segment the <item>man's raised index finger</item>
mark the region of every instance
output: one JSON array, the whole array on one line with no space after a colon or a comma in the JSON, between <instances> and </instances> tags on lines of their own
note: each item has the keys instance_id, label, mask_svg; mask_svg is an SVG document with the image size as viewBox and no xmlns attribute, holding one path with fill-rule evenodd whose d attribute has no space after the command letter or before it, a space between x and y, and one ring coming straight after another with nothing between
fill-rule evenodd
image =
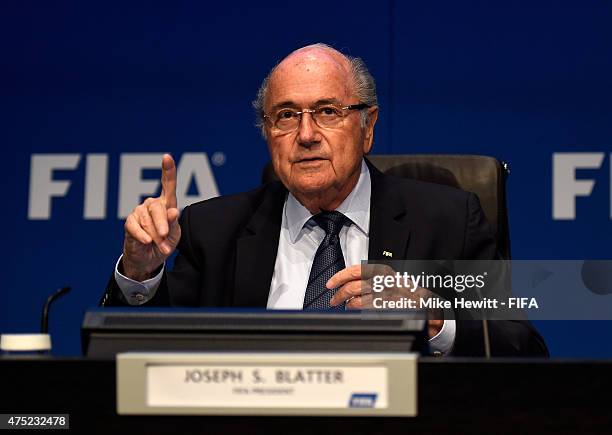
<instances>
[{"instance_id":1,"label":"man's raised index finger","mask_svg":"<svg viewBox=\"0 0 612 435\"><path fill-rule=\"evenodd\" d=\"M171 154L164 154L162 161L162 175L161 179L162 185L162 190L161 195L164 197L167 208L177 208L176 189L176 166Z\"/></svg>"}]
</instances>

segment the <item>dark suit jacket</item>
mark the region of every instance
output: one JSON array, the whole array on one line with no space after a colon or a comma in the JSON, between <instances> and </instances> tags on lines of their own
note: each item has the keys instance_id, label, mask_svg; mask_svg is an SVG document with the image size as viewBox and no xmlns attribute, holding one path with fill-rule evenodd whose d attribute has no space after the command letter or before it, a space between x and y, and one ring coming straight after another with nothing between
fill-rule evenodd
<instances>
[{"instance_id":1,"label":"dark suit jacket","mask_svg":"<svg viewBox=\"0 0 612 435\"><path fill-rule=\"evenodd\" d=\"M182 234L173 271L166 272L154 298L145 305L223 307L266 307L277 252L283 207L288 190L279 182L271 182L249 192L215 198L188 206L183 210L180 220ZM382 250L393 252L394 259L453 260L467 259L486 260L496 258L496 244L476 196L454 188L412 180L386 176L369 164L372 186L370 213L369 260L383 259ZM489 325L492 355L522 355L547 356L547 350L542 339L528 321L491 321ZM458 320L453 355L484 355L482 322L471 320ZM103 306L126 305L115 280L111 278L102 301Z\"/></svg>"}]
</instances>

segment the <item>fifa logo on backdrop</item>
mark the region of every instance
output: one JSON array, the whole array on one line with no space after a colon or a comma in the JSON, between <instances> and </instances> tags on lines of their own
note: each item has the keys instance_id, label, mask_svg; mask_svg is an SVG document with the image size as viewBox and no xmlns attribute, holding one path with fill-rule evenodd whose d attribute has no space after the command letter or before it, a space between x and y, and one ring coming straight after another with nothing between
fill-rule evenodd
<instances>
[{"instance_id":1,"label":"fifa logo on backdrop","mask_svg":"<svg viewBox=\"0 0 612 435\"><path fill-rule=\"evenodd\" d=\"M587 197L591 195L593 188L595 184L595 180L583 177L576 179L576 170L599 170L605 158L605 153L601 152L560 153L553 153L553 220L576 220L576 198L579 196ZM610 216L612 219L612 194L610 200L611 206ZM610 176L612 183L612 164Z\"/></svg>"},{"instance_id":2,"label":"fifa logo on backdrop","mask_svg":"<svg viewBox=\"0 0 612 435\"><path fill-rule=\"evenodd\" d=\"M76 170L83 159L85 163L83 218L88 220L103 219L107 218L109 154L99 153L84 154L75 153L67 154L32 154L31 159L28 210L28 218L32 220L49 220L52 216L52 203L54 199L66 196L73 182L72 180L54 178L54 171L67 171ZM142 197L155 195L160 187L160 179L143 179L143 170L160 169L163 153L122 153L120 157L118 205L118 218L123 219L142 201ZM198 201L220 195L212 172L210 162L206 153L183 153L177 164L177 199L180 206L184 207ZM225 157L216 152L213 156L213 163L224 164L220 160ZM197 194L188 194L192 183L197 187Z\"/></svg>"}]
</instances>

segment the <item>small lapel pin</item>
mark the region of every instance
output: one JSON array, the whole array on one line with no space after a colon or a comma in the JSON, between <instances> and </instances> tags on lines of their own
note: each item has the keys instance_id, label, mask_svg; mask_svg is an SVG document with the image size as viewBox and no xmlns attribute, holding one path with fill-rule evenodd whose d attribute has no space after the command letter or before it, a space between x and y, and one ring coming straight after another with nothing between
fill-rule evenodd
<instances>
[{"instance_id":1,"label":"small lapel pin","mask_svg":"<svg viewBox=\"0 0 612 435\"><path fill-rule=\"evenodd\" d=\"M383 256L392 257L393 257L393 254L391 252L387 251L383 251Z\"/></svg>"}]
</instances>

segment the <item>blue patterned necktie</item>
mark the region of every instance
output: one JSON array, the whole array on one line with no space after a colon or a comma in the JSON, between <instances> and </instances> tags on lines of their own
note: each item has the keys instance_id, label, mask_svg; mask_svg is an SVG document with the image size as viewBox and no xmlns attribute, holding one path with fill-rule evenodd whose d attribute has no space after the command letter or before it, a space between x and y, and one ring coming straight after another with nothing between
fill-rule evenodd
<instances>
[{"instance_id":1,"label":"blue patterned necktie","mask_svg":"<svg viewBox=\"0 0 612 435\"><path fill-rule=\"evenodd\" d=\"M316 251L312 265L305 295L303 309L314 310L328 310L332 309L343 310L344 304L334 307L330 307L330 300L338 289L327 289L325 286L326 282L335 274L345 268L345 264L339 238L339 233L344 225L350 225L351 221L347 217L341 213L336 211L324 211L312 217L320 227L325 230L326 235Z\"/></svg>"}]
</instances>

